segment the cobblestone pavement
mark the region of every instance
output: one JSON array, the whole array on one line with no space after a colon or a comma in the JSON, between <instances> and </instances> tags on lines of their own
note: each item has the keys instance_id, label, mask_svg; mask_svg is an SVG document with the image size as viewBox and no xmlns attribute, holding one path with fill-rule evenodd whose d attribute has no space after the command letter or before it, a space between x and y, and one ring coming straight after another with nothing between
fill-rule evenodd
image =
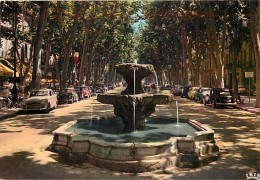
<instances>
[{"instance_id":1,"label":"cobblestone pavement","mask_svg":"<svg viewBox=\"0 0 260 180\"><path fill-rule=\"evenodd\" d=\"M195 169L173 169L166 171L151 172L136 174L115 172L93 166L86 162L68 162L61 158L57 154L44 150L52 143L52 131L69 121L107 115L113 115L113 106L109 105L101 104L93 97L71 105L62 105L48 114L40 113L32 114L34 113L20 115L0 121L0 178L43 179L85 179L89 178L94 179L137 179L135 178L176 179L245 179L248 172L260 172L260 115L237 109L216 109L182 98L177 98L179 105L179 112L180 118L188 118L196 120L211 127L215 132L215 138L223 153L219 160L210 163ZM174 101L171 105L163 105L157 106L156 111L152 116L161 116L176 117L176 109Z\"/></svg>"}]
</instances>

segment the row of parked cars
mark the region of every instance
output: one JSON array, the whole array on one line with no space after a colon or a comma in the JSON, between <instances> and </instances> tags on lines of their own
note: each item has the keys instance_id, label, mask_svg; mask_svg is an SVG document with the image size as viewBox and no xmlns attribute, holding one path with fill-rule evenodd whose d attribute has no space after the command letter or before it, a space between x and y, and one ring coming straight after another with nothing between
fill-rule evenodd
<instances>
[{"instance_id":1,"label":"row of parked cars","mask_svg":"<svg viewBox=\"0 0 260 180\"><path fill-rule=\"evenodd\" d=\"M109 88L104 88L104 86L98 86L95 88L87 86L82 86L78 87L75 87L65 88L59 91L57 95L54 91L50 89L45 88L43 89L35 90L31 91L29 98L24 101L23 106L23 111L27 112L28 111L32 111L37 110L49 112L51 109L55 109L56 108L58 103L60 104L65 103L71 103L77 102L85 98L88 98L97 94L95 93L104 93L104 92L109 90Z\"/></svg>"},{"instance_id":2,"label":"row of parked cars","mask_svg":"<svg viewBox=\"0 0 260 180\"><path fill-rule=\"evenodd\" d=\"M229 106L235 108L236 108L237 104L237 100L233 95L232 90L231 90L227 88L208 88L192 87L190 86L184 87L180 85L176 85L173 90L174 95L177 96L185 97L189 99L197 101L204 104L204 105L208 105L208 104L215 108L221 106Z\"/></svg>"}]
</instances>

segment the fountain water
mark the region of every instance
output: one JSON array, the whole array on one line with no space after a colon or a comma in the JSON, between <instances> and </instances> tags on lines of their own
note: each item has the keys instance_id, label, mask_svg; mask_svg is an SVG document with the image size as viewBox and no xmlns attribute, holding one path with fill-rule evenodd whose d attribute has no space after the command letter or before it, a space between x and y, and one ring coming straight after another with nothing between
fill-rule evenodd
<instances>
[{"instance_id":1,"label":"fountain water","mask_svg":"<svg viewBox=\"0 0 260 180\"><path fill-rule=\"evenodd\" d=\"M72 159L87 159L88 162L100 167L107 168L113 170L131 172L140 172L156 170L174 166L183 167L197 166L203 158L215 156L218 152L218 148L215 144L214 137L214 131L207 127L193 120L183 119L179 120L178 105L176 101L177 113L177 123L181 125L176 127L176 119L163 117L148 117L155 112L156 104L168 104L171 98L171 94L145 94L141 83L142 79L154 73L154 69L152 65L146 65L133 63L120 64L116 66L116 71L123 76L127 83L127 88L119 94L99 94L97 100L102 103L114 105L114 114L118 117L108 117L92 118L92 124L89 123L90 119L73 121L69 122L53 132L54 136L53 141L50 147L52 151L67 155ZM140 132L134 133L135 129Z\"/></svg>"},{"instance_id":2,"label":"fountain water","mask_svg":"<svg viewBox=\"0 0 260 180\"><path fill-rule=\"evenodd\" d=\"M176 105L177 115L177 126L179 126L179 119L178 106L178 101L176 101Z\"/></svg>"},{"instance_id":3,"label":"fountain water","mask_svg":"<svg viewBox=\"0 0 260 180\"><path fill-rule=\"evenodd\" d=\"M158 92L158 79L156 71L154 69L154 73L156 81L156 89Z\"/></svg>"},{"instance_id":4,"label":"fountain water","mask_svg":"<svg viewBox=\"0 0 260 180\"><path fill-rule=\"evenodd\" d=\"M133 121L134 125L133 126L135 132L135 126L136 122L135 124L136 119L135 114L135 101L133 101ZM134 83L134 96L135 94L135 78L136 68L134 65L134 79L133 77ZM137 64L137 62L135 59L135 64Z\"/></svg>"}]
</instances>

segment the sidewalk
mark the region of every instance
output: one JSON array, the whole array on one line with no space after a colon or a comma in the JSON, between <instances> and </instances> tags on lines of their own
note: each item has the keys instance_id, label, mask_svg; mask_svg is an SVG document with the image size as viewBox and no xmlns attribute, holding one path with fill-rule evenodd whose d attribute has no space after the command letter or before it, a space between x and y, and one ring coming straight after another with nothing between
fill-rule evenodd
<instances>
[{"instance_id":1,"label":"sidewalk","mask_svg":"<svg viewBox=\"0 0 260 180\"><path fill-rule=\"evenodd\" d=\"M249 102L249 97L247 96L241 96L241 99L245 100L244 101L244 103L242 104L238 104L237 108L238 107L240 109L254 113L260 114L260 108L255 108L256 97L255 96L251 96L250 99L250 105Z\"/></svg>"},{"instance_id":2,"label":"sidewalk","mask_svg":"<svg viewBox=\"0 0 260 180\"><path fill-rule=\"evenodd\" d=\"M8 118L14 117L18 115L20 110L20 108L15 108L17 109L13 108L11 109L0 109L0 121L5 119Z\"/></svg>"}]
</instances>

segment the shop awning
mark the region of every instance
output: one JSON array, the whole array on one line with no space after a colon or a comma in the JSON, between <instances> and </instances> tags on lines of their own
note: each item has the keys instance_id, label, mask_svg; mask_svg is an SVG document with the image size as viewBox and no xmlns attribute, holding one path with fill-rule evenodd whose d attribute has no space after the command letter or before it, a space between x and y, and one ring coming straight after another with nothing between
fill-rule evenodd
<instances>
[{"instance_id":1,"label":"shop awning","mask_svg":"<svg viewBox=\"0 0 260 180\"><path fill-rule=\"evenodd\" d=\"M13 77L14 77L14 73L13 70L9 68L1 63L0 64L0 76Z\"/></svg>"},{"instance_id":2,"label":"shop awning","mask_svg":"<svg viewBox=\"0 0 260 180\"><path fill-rule=\"evenodd\" d=\"M12 71L14 68L14 61L12 57L8 57L10 58L0 58L0 62L11 69ZM20 64L18 61L16 65L17 77L19 77L20 71ZM27 68L24 64L22 69L23 73L26 71ZM32 69L29 69L28 76L30 76L31 78L32 74Z\"/></svg>"}]
</instances>

